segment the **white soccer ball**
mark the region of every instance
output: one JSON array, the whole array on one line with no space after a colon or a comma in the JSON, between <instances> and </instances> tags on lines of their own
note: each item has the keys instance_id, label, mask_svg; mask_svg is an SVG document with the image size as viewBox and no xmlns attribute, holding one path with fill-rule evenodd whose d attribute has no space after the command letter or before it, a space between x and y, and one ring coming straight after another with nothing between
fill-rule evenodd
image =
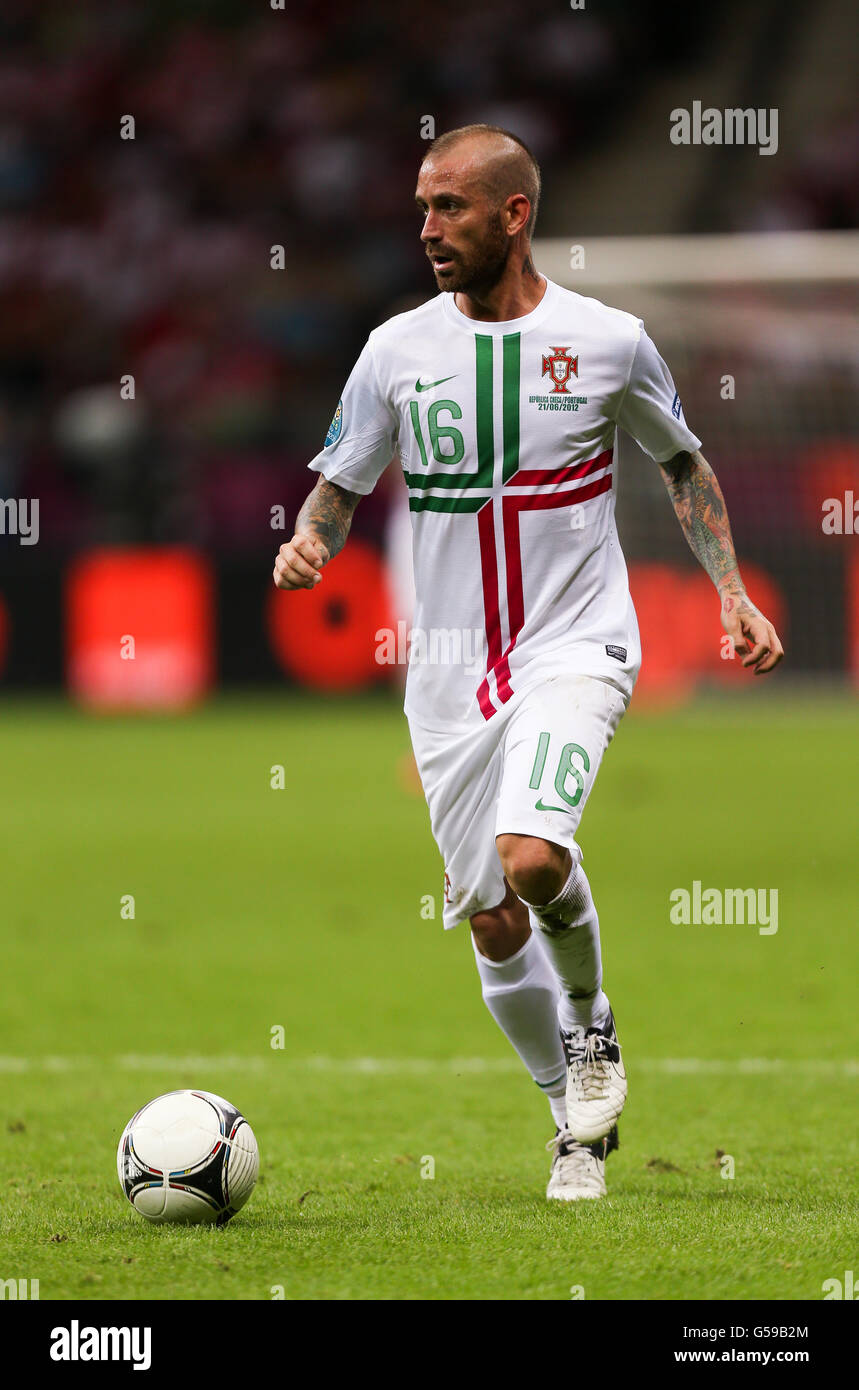
<instances>
[{"instance_id":1,"label":"white soccer ball","mask_svg":"<svg viewBox=\"0 0 859 1390\"><path fill-rule=\"evenodd\" d=\"M259 1174L259 1150L253 1131L241 1113L225 1099L207 1091L177 1090L153 1099L132 1117L121 1136L117 1153L119 1183L135 1210L154 1223L224 1224L247 1202Z\"/></svg>"}]
</instances>

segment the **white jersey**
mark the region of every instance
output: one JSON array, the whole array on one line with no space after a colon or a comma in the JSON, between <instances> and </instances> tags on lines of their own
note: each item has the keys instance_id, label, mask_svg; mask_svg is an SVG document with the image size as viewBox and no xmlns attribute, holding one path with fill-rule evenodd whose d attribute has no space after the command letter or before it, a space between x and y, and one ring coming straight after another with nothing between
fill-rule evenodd
<instances>
[{"instance_id":1,"label":"white jersey","mask_svg":"<svg viewBox=\"0 0 859 1390\"><path fill-rule=\"evenodd\" d=\"M464 316L446 292L415 310L393 317L372 332L351 374L321 451L308 466L353 493L369 494L397 449L407 485L412 523L416 603L405 706L408 715L428 728L488 721L520 690L552 675L583 674L608 680L629 698L641 663L638 629L614 518L618 428L627 431L653 459L660 462L701 445L686 425L672 378L639 319L547 282L542 300L531 313L509 322L481 322Z\"/></svg>"}]
</instances>

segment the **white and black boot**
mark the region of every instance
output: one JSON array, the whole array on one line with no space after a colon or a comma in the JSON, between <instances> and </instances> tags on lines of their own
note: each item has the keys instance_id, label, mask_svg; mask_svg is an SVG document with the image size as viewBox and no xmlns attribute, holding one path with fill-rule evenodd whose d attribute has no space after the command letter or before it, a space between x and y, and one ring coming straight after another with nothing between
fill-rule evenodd
<instances>
[{"instance_id":1,"label":"white and black boot","mask_svg":"<svg viewBox=\"0 0 859 1390\"><path fill-rule=\"evenodd\" d=\"M575 1027L568 1031L560 1030L567 1064L566 1116L569 1134L582 1144L593 1144L609 1135L623 1110L627 1095L627 1081L613 1015L609 1010L608 1021L601 1027Z\"/></svg>"},{"instance_id":2,"label":"white and black boot","mask_svg":"<svg viewBox=\"0 0 859 1390\"><path fill-rule=\"evenodd\" d=\"M605 1171L605 1161L608 1153L619 1147L618 1132L615 1126L608 1135L594 1144L586 1145L572 1138L568 1130L557 1130L555 1135L546 1146L553 1153L552 1166L546 1195L549 1200L572 1201L586 1199L598 1199L606 1194Z\"/></svg>"}]
</instances>

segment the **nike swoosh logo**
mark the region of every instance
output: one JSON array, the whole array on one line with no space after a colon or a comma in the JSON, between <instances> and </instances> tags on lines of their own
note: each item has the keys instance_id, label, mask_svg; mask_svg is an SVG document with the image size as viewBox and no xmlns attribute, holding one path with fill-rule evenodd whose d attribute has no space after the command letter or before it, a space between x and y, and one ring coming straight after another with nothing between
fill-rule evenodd
<instances>
[{"instance_id":1,"label":"nike swoosh logo","mask_svg":"<svg viewBox=\"0 0 859 1390\"><path fill-rule=\"evenodd\" d=\"M416 391L419 392L425 391L455 378L455 373L453 376L449 376L426 384L422 384L419 377L416 381L415 386Z\"/></svg>"},{"instance_id":2,"label":"nike swoosh logo","mask_svg":"<svg viewBox=\"0 0 859 1390\"><path fill-rule=\"evenodd\" d=\"M569 808L563 808L556 806L547 805L542 802L542 797L535 802L535 809L543 811L557 811L565 813L569 813Z\"/></svg>"}]
</instances>

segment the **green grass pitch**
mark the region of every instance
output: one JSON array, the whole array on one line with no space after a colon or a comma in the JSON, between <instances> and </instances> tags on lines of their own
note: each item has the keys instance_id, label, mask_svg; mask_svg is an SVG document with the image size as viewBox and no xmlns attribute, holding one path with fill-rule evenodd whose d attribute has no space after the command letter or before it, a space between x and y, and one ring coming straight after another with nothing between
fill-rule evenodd
<instances>
[{"instance_id":1,"label":"green grass pitch","mask_svg":"<svg viewBox=\"0 0 859 1390\"><path fill-rule=\"evenodd\" d=\"M41 1299L357 1299L569 1299L576 1288L588 1299L821 1299L823 1281L859 1267L857 1220L856 803L857 717L847 702L787 698L767 690L664 714L630 711L608 753L579 835L601 916L606 983L617 1013L631 1084L619 1151L608 1160L609 1198L570 1206L546 1203L548 1108L482 1006L465 928L447 934L426 915L426 894L440 900L441 868L422 798L408 794L397 771L408 735L395 698L317 701L301 698L223 700L187 718L95 720L56 703L3 705L1 727L4 950L0 1077L0 1278L39 1279ZM130 1114L153 1095L186 1085L222 1092L247 1113L261 1144L261 1180L249 1204L226 1230L151 1228L130 1209L115 1179L115 1143ZM779 932L761 936L753 926L681 926L670 923L668 893L699 879L705 886L778 888ZM270 788L273 765L286 767L285 790ZM135 897L134 920L120 917L122 896Z\"/></svg>"}]
</instances>

